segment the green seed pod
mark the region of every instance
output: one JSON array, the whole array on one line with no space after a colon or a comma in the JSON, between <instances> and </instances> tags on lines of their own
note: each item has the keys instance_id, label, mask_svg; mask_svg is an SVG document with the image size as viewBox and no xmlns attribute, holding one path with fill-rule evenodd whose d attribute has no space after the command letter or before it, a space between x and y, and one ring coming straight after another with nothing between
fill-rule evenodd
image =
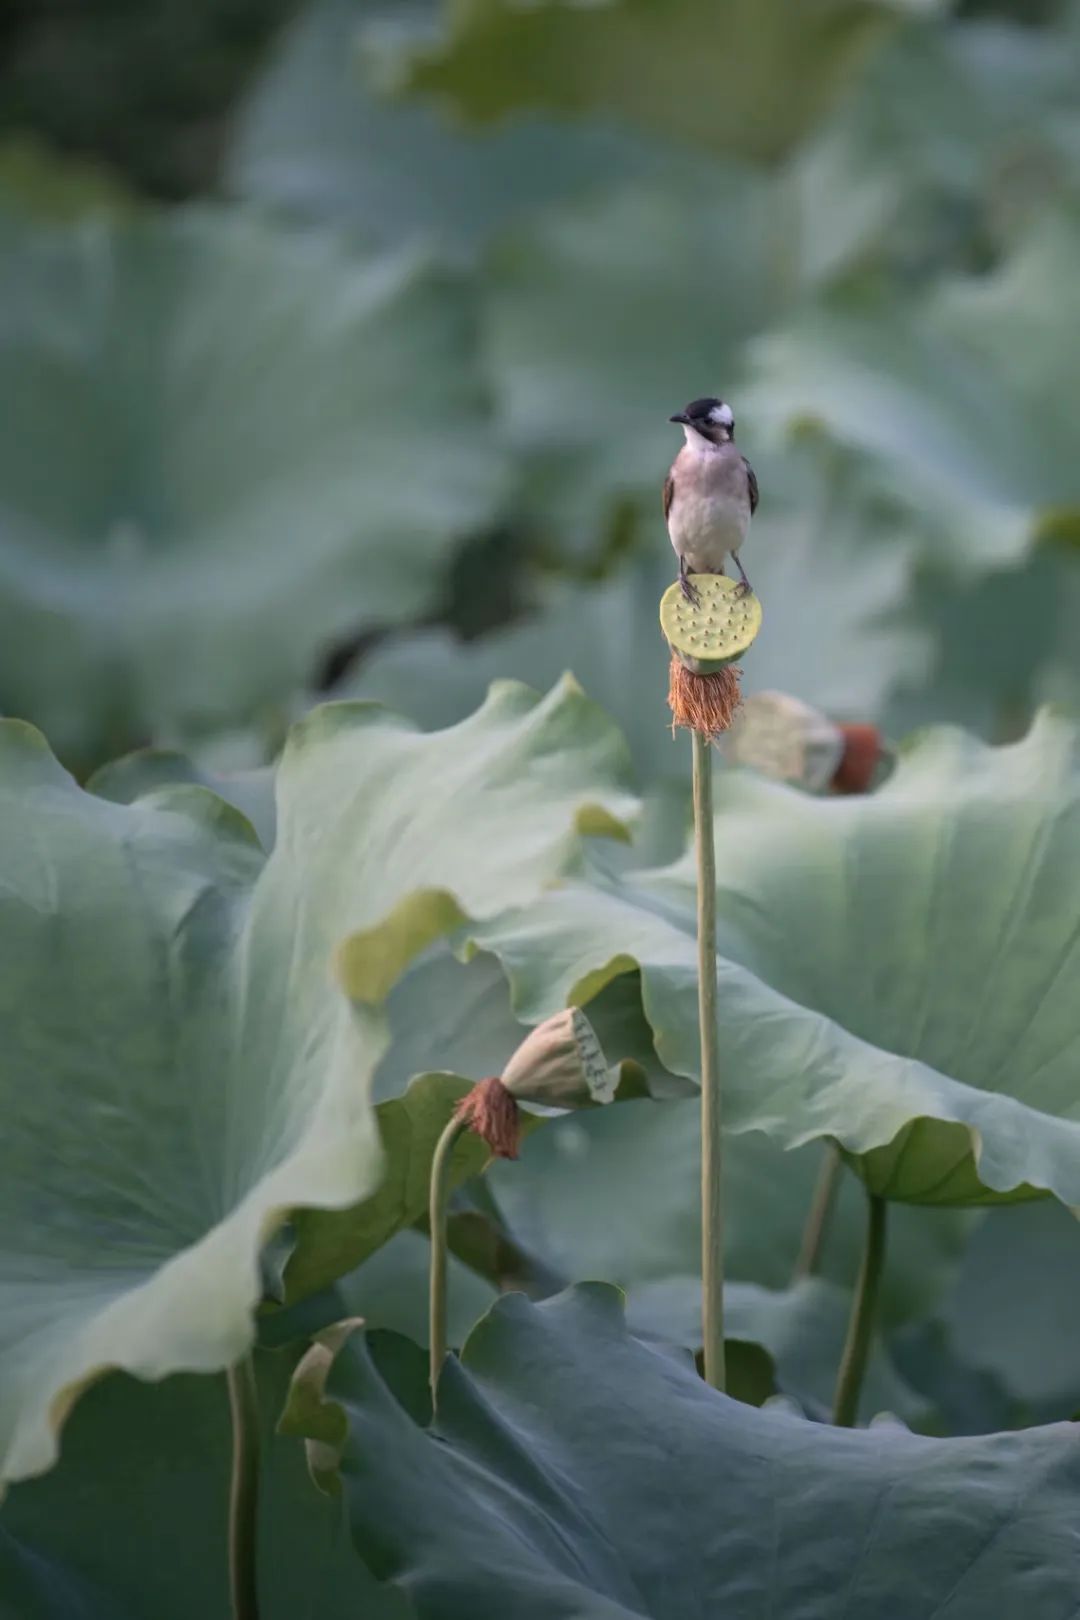
<instances>
[{"instance_id":1,"label":"green seed pod","mask_svg":"<svg viewBox=\"0 0 1080 1620\"><path fill-rule=\"evenodd\" d=\"M721 575L695 574L689 577L699 596L696 604L686 600L678 581L665 592L660 605L660 621L663 632L671 648L686 668L697 674L712 673L739 659L753 642L761 627L762 611L759 599L750 591L740 595L738 583Z\"/></svg>"}]
</instances>

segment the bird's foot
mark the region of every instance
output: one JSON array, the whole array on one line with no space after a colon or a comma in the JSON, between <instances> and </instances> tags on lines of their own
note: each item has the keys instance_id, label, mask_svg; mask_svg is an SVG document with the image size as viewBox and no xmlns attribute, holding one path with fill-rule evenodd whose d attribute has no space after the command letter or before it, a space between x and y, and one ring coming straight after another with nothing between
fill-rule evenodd
<instances>
[{"instance_id":1,"label":"bird's foot","mask_svg":"<svg viewBox=\"0 0 1080 1620\"><path fill-rule=\"evenodd\" d=\"M737 585L733 594L737 598L742 598L751 592L751 586L749 580L744 577Z\"/></svg>"},{"instance_id":2,"label":"bird's foot","mask_svg":"<svg viewBox=\"0 0 1080 1620\"><path fill-rule=\"evenodd\" d=\"M679 555L679 584L684 597L692 606L696 607L700 605L700 595L697 588L690 579L688 575L685 556Z\"/></svg>"}]
</instances>

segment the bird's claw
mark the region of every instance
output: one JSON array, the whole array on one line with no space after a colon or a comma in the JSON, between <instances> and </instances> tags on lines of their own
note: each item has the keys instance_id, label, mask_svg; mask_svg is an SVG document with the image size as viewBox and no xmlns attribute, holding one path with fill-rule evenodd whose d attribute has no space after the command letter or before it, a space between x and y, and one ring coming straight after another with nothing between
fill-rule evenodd
<instances>
[{"instance_id":1,"label":"bird's claw","mask_svg":"<svg viewBox=\"0 0 1080 1620\"><path fill-rule=\"evenodd\" d=\"M700 594L697 588L685 573L681 573L679 581L682 595L694 607L700 606Z\"/></svg>"},{"instance_id":2,"label":"bird's claw","mask_svg":"<svg viewBox=\"0 0 1080 1620\"><path fill-rule=\"evenodd\" d=\"M738 599L742 598L749 594L751 590L750 582L745 579L739 582L736 586L733 594Z\"/></svg>"}]
</instances>

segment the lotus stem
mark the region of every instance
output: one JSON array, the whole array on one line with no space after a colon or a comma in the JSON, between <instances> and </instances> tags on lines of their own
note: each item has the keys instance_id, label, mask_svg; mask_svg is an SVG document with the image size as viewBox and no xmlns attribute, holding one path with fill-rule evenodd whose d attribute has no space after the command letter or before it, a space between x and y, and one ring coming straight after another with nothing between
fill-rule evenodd
<instances>
[{"instance_id":1,"label":"lotus stem","mask_svg":"<svg viewBox=\"0 0 1080 1620\"><path fill-rule=\"evenodd\" d=\"M260 1461L260 1425L253 1359L250 1352L226 1372L232 1423L233 1448L229 1516L229 1555L230 1585L233 1620L258 1620L257 1540L258 1493Z\"/></svg>"},{"instance_id":2,"label":"lotus stem","mask_svg":"<svg viewBox=\"0 0 1080 1620\"><path fill-rule=\"evenodd\" d=\"M711 755L707 737L693 731L693 795L697 865L697 907L699 1014L701 1057L702 1241L702 1312L704 1379L720 1391L726 1387L723 1311L724 1256L724 1221L722 1171L722 1115L716 1003L716 887Z\"/></svg>"},{"instance_id":3,"label":"lotus stem","mask_svg":"<svg viewBox=\"0 0 1080 1620\"><path fill-rule=\"evenodd\" d=\"M818 1269L839 1186L843 1163L838 1148L830 1142L825 1149L803 1232L799 1253L792 1276L793 1284L815 1275Z\"/></svg>"},{"instance_id":4,"label":"lotus stem","mask_svg":"<svg viewBox=\"0 0 1080 1620\"><path fill-rule=\"evenodd\" d=\"M868 1193L867 1227L864 1250L854 1296L846 1341L839 1371L834 1402L833 1422L835 1426L854 1427L857 1420L859 1400L869 1356L877 1312L877 1303L884 1262L886 1239L886 1200Z\"/></svg>"},{"instance_id":5,"label":"lotus stem","mask_svg":"<svg viewBox=\"0 0 1080 1620\"><path fill-rule=\"evenodd\" d=\"M451 1159L457 1140L468 1127L468 1119L457 1112L445 1127L437 1143L432 1159L429 1194L430 1256L429 1287L429 1380L434 1411L440 1372L447 1353L447 1267L448 1239L447 1224Z\"/></svg>"}]
</instances>

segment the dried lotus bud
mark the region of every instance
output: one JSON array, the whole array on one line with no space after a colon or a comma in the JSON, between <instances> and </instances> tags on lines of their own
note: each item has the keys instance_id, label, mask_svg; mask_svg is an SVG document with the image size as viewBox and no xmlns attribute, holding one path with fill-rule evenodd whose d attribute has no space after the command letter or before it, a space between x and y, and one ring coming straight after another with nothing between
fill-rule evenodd
<instances>
[{"instance_id":1,"label":"dried lotus bud","mask_svg":"<svg viewBox=\"0 0 1080 1620\"><path fill-rule=\"evenodd\" d=\"M744 701L742 711L725 744L724 755L733 764L746 765L771 778L802 786L812 793L826 792L844 756L844 738L840 727L802 700L782 692L768 691L755 694Z\"/></svg>"},{"instance_id":2,"label":"dried lotus bud","mask_svg":"<svg viewBox=\"0 0 1080 1620\"><path fill-rule=\"evenodd\" d=\"M574 1108L612 1101L617 1083L617 1070L608 1067L598 1039L589 1021L579 1008L572 1007L553 1015L534 1028L513 1054L502 1075L502 1083L516 1100L557 1108Z\"/></svg>"},{"instance_id":3,"label":"dried lotus bud","mask_svg":"<svg viewBox=\"0 0 1080 1620\"><path fill-rule=\"evenodd\" d=\"M733 764L748 765L764 775L796 785L814 793L854 794L869 791L885 751L880 732L872 725L835 723L814 708L789 694L764 691L748 698L724 746L725 757Z\"/></svg>"},{"instance_id":4,"label":"dried lotus bud","mask_svg":"<svg viewBox=\"0 0 1080 1620\"><path fill-rule=\"evenodd\" d=\"M517 1158L519 1139L519 1101L550 1107L567 1109L612 1102L618 1079L617 1069L609 1069L592 1026L579 1008L568 1008L539 1024L516 1049L501 1078L493 1077L480 1081L456 1104L455 1117L485 1141L495 1156Z\"/></svg>"}]
</instances>

